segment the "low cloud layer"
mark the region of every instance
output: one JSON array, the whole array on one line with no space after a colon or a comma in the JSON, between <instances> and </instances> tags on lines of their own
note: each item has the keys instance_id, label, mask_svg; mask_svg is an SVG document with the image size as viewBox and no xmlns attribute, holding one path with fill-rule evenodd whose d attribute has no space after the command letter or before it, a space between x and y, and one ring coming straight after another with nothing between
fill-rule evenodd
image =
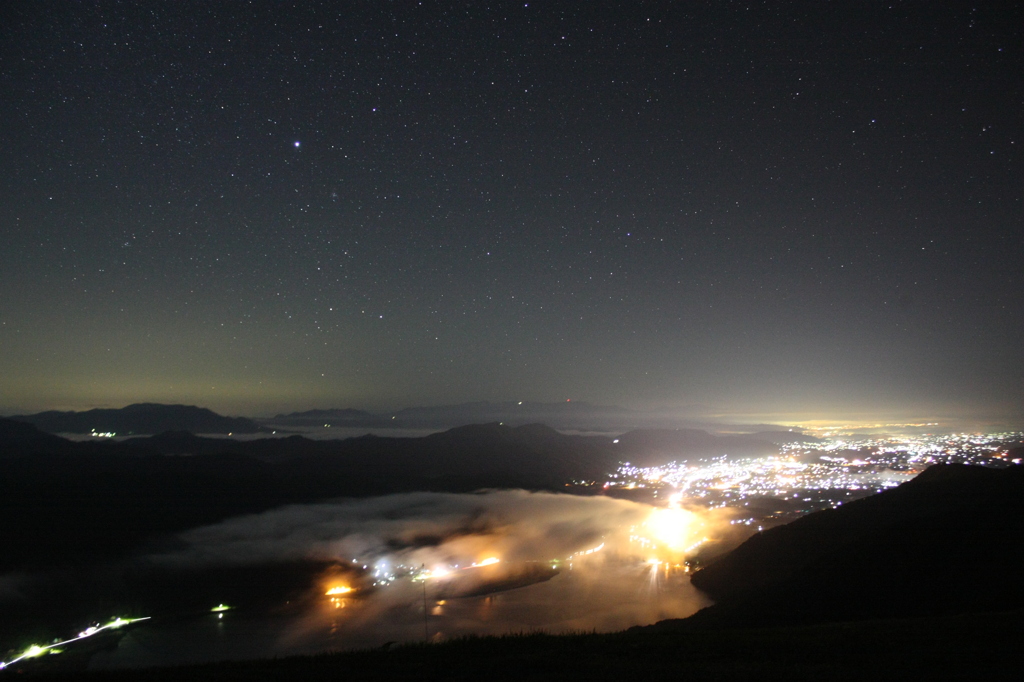
<instances>
[{"instance_id":1,"label":"low cloud layer","mask_svg":"<svg viewBox=\"0 0 1024 682\"><path fill-rule=\"evenodd\" d=\"M605 497L584 497L506 489L475 494L413 493L366 499L286 507L256 515L240 517L184 534L185 548L153 558L163 564L188 566L259 563L303 559L373 562L384 558L409 564L466 563L497 555L504 561L532 561L562 558L603 543L625 549L630 530L648 521L652 506Z\"/></svg>"},{"instance_id":2,"label":"low cloud layer","mask_svg":"<svg viewBox=\"0 0 1024 682\"><path fill-rule=\"evenodd\" d=\"M154 586L174 599L177 594L194 599L198 588L188 577L236 571L244 577L232 587L274 594L250 567L314 562L335 567L320 575L315 568L299 583L304 594L282 597L268 615L245 609L218 614L200 609L188 618L156 619L127 633L115 649L97 654L91 665L101 668L161 665L235 658L239 659L379 646L390 641L436 640L467 635L535 631L610 631L690 615L709 602L691 584L680 562L699 544L729 530L722 511L668 509L612 498L502 490L474 494L416 493L284 507L199 528L180 535L174 548L140 557L131 563L171 580ZM57 575L35 585L35 595L94 595L97 604L124 587L112 570L97 568L94 575L79 577L60 588ZM325 589L338 584L352 585L356 592L331 599ZM0 585L10 600L19 590L12 580ZM425 569L436 576L423 582L412 581L412 575ZM222 598L208 591L201 600Z\"/></svg>"}]
</instances>

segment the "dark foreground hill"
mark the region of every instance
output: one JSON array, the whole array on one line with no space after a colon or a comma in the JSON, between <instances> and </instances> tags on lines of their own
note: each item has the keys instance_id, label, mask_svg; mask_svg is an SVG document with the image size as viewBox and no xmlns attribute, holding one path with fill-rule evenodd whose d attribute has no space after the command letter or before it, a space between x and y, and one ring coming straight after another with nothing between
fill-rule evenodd
<instances>
[{"instance_id":1,"label":"dark foreground hill","mask_svg":"<svg viewBox=\"0 0 1024 682\"><path fill-rule=\"evenodd\" d=\"M66 448L67 440L43 432L33 425L23 422L5 419L0 419L0 459L18 457L30 454L41 454L57 452Z\"/></svg>"},{"instance_id":2,"label":"dark foreground hill","mask_svg":"<svg viewBox=\"0 0 1024 682\"><path fill-rule=\"evenodd\" d=\"M27 669L24 678L55 681L164 682L187 680L194 682L313 682L343 680L457 680L497 682L515 680L564 682L568 680L604 681L667 679L732 681L765 680L807 681L886 680L1017 680L1019 675L1019 643L1024 633L1024 612L1012 612L765 629L688 631L673 627L639 628L620 633L554 636L541 634L461 640L442 644L405 646L381 650L175 668L63 674ZM74 661L60 661L63 655L52 657L52 665L74 665Z\"/></svg>"},{"instance_id":3,"label":"dark foreground hill","mask_svg":"<svg viewBox=\"0 0 1024 682\"><path fill-rule=\"evenodd\" d=\"M1024 608L1024 552L1024 466L999 470L961 465L936 465L899 487L836 509L815 513L755 536L692 577L694 585L711 595L717 603L687 620L691 627L742 627L907 616L925 616Z\"/></svg>"},{"instance_id":4,"label":"dark foreground hill","mask_svg":"<svg viewBox=\"0 0 1024 682\"><path fill-rule=\"evenodd\" d=\"M49 411L30 415L15 416L11 419L32 424L45 432L85 434L93 432L114 433L120 435L143 434L154 434L174 430L213 434L243 433L250 434L271 431L246 418L221 416L208 409L193 406L140 403L117 409L96 409L80 412Z\"/></svg>"}]
</instances>

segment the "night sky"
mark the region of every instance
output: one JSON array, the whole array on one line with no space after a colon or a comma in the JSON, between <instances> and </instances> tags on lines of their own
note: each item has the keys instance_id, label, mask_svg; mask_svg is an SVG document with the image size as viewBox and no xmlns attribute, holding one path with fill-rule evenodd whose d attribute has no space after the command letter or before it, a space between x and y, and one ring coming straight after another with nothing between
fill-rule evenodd
<instances>
[{"instance_id":1,"label":"night sky","mask_svg":"<svg viewBox=\"0 0 1024 682\"><path fill-rule=\"evenodd\" d=\"M1024 416L1024 229L1022 4L990 2L383 2L46 2L6 0L0 14L0 412L120 406L139 401L178 402L255 416L316 407L390 408L481 400L565 401L764 419L960 417L1010 421Z\"/></svg>"}]
</instances>

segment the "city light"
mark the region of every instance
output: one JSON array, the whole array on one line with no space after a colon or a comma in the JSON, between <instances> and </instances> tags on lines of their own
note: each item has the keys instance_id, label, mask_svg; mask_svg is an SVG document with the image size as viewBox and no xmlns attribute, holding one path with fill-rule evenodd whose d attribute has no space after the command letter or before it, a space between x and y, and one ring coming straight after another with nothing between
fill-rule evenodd
<instances>
[{"instance_id":1,"label":"city light","mask_svg":"<svg viewBox=\"0 0 1024 682\"><path fill-rule=\"evenodd\" d=\"M117 629L130 624L142 621L149 620L149 617L130 619L117 617L106 624L91 626L84 630L76 637L46 645L31 645L19 656L7 662L0 661L0 669L6 669L23 660L38 657L44 654L56 654L62 651L59 647L70 644L95 635L103 631Z\"/></svg>"},{"instance_id":2,"label":"city light","mask_svg":"<svg viewBox=\"0 0 1024 682\"><path fill-rule=\"evenodd\" d=\"M350 587L346 586L338 586L330 588L325 594L329 596L348 594L354 591L354 589Z\"/></svg>"},{"instance_id":3,"label":"city light","mask_svg":"<svg viewBox=\"0 0 1024 682\"><path fill-rule=\"evenodd\" d=\"M762 521L783 522L819 510L838 507L847 502L892 488L911 479L934 463L957 463L1001 468L1021 463L1007 458L1005 443L1019 442L1024 433L998 433L994 434L962 434L909 437L842 438L783 444L776 455L754 458L738 458L727 455L691 460L676 460L657 466L641 467L624 463L604 480L584 485L600 485L612 495L621 490L634 494L648 492L653 499L666 500L668 509L730 507L750 514L731 520L733 524L755 525ZM645 542L680 547L680 528L681 518L671 523L669 517L653 516L648 522Z\"/></svg>"}]
</instances>

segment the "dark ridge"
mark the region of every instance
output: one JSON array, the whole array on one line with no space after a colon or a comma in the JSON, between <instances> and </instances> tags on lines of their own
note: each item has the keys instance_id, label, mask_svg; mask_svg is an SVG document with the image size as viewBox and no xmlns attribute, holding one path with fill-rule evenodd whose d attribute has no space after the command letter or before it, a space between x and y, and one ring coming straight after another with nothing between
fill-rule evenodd
<instances>
[{"instance_id":1,"label":"dark ridge","mask_svg":"<svg viewBox=\"0 0 1024 682\"><path fill-rule=\"evenodd\" d=\"M1024 612L1009 612L767 629L684 631L670 623L608 634L514 634L501 637L471 637L437 644L392 646L393 642L372 650L168 668L59 673L88 663L88 654L77 658L74 651L35 660L23 668L37 680L107 682L220 682L242 680L249 682L334 682L338 680L428 680L586 682L685 678L721 682L760 680L812 681L829 680L1015 680L1019 675L1019 643L1024 633Z\"/></svg>"},{"instance_id":2,"label":"dark ridge","mask_svg":"<svg viewBox=\"0 0 1024 682\"><path fill-rule=\"evenodd\" d=\"M286 414L279 414L271 418L259 420L265 426L320 428L327 424L337 427L387 428L395 426L394 422L388 417L373 414L367 411L349 408L343 409L317 409Z\"/></svg>"},{"instance_id":3,"label":"dark ridge","mask_svg":"<svg viewBox=\"0 0 1024 682\"><path fill-rule=\"evenodd\" d=\"M177 430L163 432L152 436L125 439L122 443L131 446L136 445L166 455L199 455L218 454L228 452L246 455L251 448L248 443L222 438L208 438L195 435L189 431Z\"/></svg>"},{"instance_id":4,"label":"dark ridge","mask_svg":"<svg viewBox=\"0 0 1024 682\"><path fill-rule=\"evenodd\" d=\"M68 441L59 437L46 433L29 423L12 419L0 418L0 459L21 456L33 453L50 453L59 451L68 445Z\"/></svg>"},{"instance_id":5,"label":"dark ridge","mask_svg":"<svg viewBox=\"0 0 1024 682\"><path fill-rule=\"evenodd\" d=\"M127 406L120 409L97 409L81 412L69 412L49 411L36 414L12 417L17 420L30 423L49 433L71 433L112 432L119 435L152 434L168 431L189 431L195 433L244 433L249 434L269 431L246 418L221 416L208 409L194 406L141 403Z\"/></svg>"},{"instance_id":6,"label":"dark ridge","mask_svg":"<svg viewBox=\"0 0 1024 682\"><path fill-rule=\"evenodd\" d=\"M329 419L347 421L356 420L377 419L377 417L371 413L364 410L349 408L333 409L316 409L300 412L296 412L285 414L278 414L272 419L283 419L287 420L304 419L318 420Z\"/></svg>"},{"instance_id":7,"label":"dark ridge","mask_svg":"<svg viewBox=\"0 0 1024 682\"><path fill-rule=\"evenodd\" d=\"M818 512L755 536L693 576L693 583L719 602L687 620L694 626L770 625L915 615L930 615L1024 607L1024 584L1019 580L1024 564L1019 548L1024 542L1024 467L996 469L958 465L935 465L914 479L894 489L830 510Z\"/></svg>"},{"instance_id":8,"label":"dark ridge","mask_svg":"<svg viewBox=\"0 0 1024 682\"><path fill-rule=\"evenodd\" d=\"M556 430L544 424L538 423L533 423L515 427L514 431L519 437L530 439L543 439L549 441L557 440L567 438Z\"/></svg>"}]
</instances>

